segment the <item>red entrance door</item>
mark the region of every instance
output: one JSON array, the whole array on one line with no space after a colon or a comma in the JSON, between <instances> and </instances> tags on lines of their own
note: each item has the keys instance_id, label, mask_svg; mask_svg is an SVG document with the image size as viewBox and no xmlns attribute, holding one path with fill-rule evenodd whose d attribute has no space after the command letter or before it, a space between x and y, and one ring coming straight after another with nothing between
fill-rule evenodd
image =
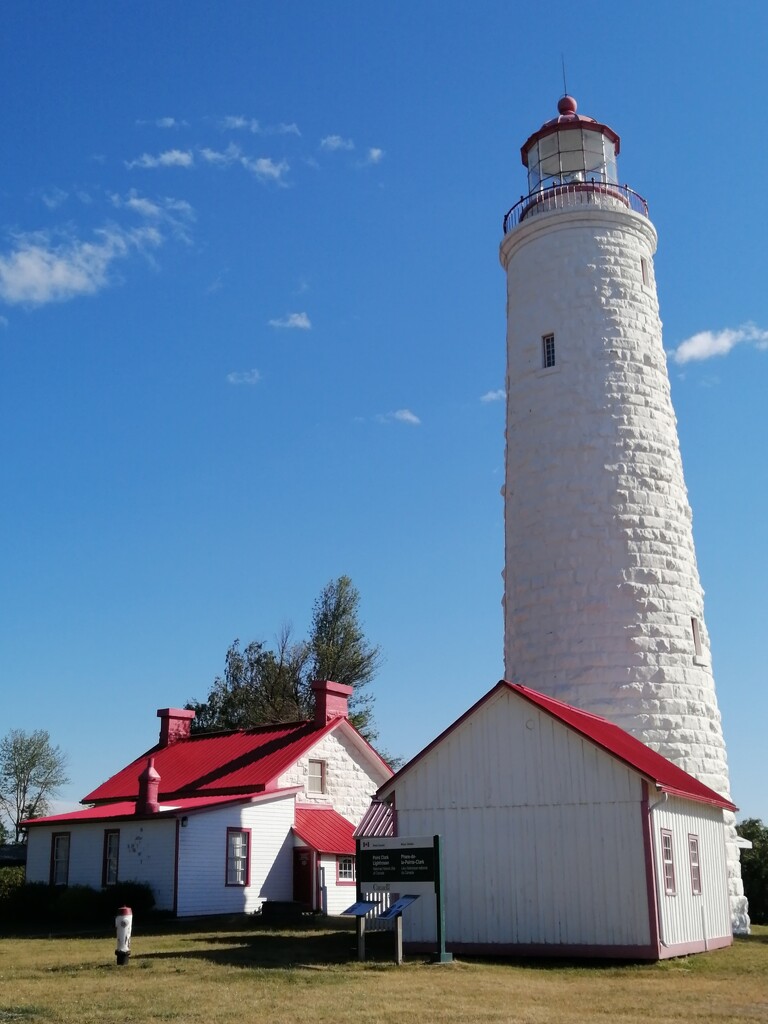
<instances>
[{"instance_id":1,"label":"red entrance door","mask_svg":"<svg viewBox=\"0 0 768 1024\"><path fill-rule=\"evenodd\" d=\"M314 910L313 860L312 851L307 848L294 848L293 861L293 898L295 902L301 903Z\"/></svg>"}]
</instances>

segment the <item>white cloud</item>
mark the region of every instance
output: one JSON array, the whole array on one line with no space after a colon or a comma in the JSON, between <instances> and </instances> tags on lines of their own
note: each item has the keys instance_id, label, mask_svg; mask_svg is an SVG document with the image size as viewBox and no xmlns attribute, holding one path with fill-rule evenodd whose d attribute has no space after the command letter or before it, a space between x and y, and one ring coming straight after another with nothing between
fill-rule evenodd
<instances>
[{"instance_id":1,"label":"white cloud","mask_svg":"<svg viewBox=\"0 0 768 1024\"><path fill-rule=\"evenodd\" d=\"M54 187L49 191L42 194L42 201L48 209L55 209L62 205L68 198L68 193L57 187Z\"/></svg>"},{"instance_id":2,"label":"white cloud","mask_svg":"<svg viewBox=\"0 0 768 1024\"><path fill-rule=\"evenodd\" d=\"M223 152L211 149L206 147L200 150L201 155L206 162L220 166L227 166L232 163L239 160L241 156L241 151L239 147L231 142Z\"/></svg>"},{"instance_id":3,"label":"white cloud","mask_svg":"<svg viewBox=\"0 0 768 1024\"><path fill-rule=\"evenodd\" d=\"M506 398L506 393L504 389L495 389L487 392L480 397L480 401L484 403L490 403L502 400Z\"/></svg>"},{"instance_id":4,"label":"white cloud","mask_svg":"<svg viewBox=\"0 0 768 1024\"><path fill-rule=\"evenodd\" d=\"M311 329L311 322L306 312L291 313L282 318L272 319L268 321L269 326L277 328L300 329L306 330Z\"/></svg>"},{"instance_id":5,"label":"white cloud","mask_svg":"<svg viewBox=\"0 0 768 1024\"><path fill-rule=\"evenodd\" d=\"M421 425L421 419L408 409L400 409L393 412L382 414L376 417L378 421L384 423L393 421L402 423L413 426Z\"/></svg>"},{"instance_id":6,"label":"white cloud","mask_svg":"<svg viewBox=\"0 0 768 1024\"><path fill-rule=\"evenodd\" d=\"M127 209L149 220L170 225L175 236L186 242L191 240L187 232L190 223L196 219L194 209L187 201L168 197L153 199L142 196L137 190L133 189L124 197L113 193L110 198L114 207L121 209Z\"/></svg>"},{"instance_id":7,"label":"white cloud","mask_svg":"<svg viewBox=\"0 0 768 1024\"><path fill-rule=\"evenodd\" d=\"M258 120L238 115L223 117L220 124L223 129L228 130L246 130L255 133L260 133L260 124Z\"/></svg>"},{"instance_id":8,"label":"white cloud","mask_svg":"<svg viewBox=\"0 0 768 1024\"><path fill-rule=\"evenodd\" d=\"M241 162L244 167L251 172L258 178L263 181L269 180L283 185L283 178L290 168L288 163L284 159L277 163L270 158L258 158L242 157Z\"/></svg>"},{"instance_id":9,"label":"white cloud","mask_svg":"<svg viewBox=\"0 0 768 1024\"><path fill-rule=\"evenodd\" d=\"M275 134L293 134L300 137L301 133L295 121L290 123L279 123L273 130Z\"/></svg>"},{"instance_id":10,"label":"white cloud","mask_svg":"<svg viewBox=\"0 0 768 1024\"><path fill-rule=\"evenodd\" d=\"M686 339L669 354L675 363L682 364L693 361L702 361L718 356L726 356L738 343L749 342L759 349L768 349L768 330L763 330L751 323L746 323L735 329L727 328L717 331L702 331Z\"/></svg>"},{"instance_id":11,"label":"white cloud","mask_svg":"<svg viewBox=\"0 0 768 1024\"><path fill-rule=\"evenodd\" d=\"M384 157L384 151L380 148L372 147L368 149L366 163L370 165L375 165L380 163Z\"/></svg>"},{"instance_id":12,"label":"white cloud","mask_svg":"<svg viewBox=\"0 0 768 1024\"><path fill-rule=\"evenodd\" d=\"M191 167L194 162L194 157L191 151L184 151L176 149L171 149L163 152L155 156L145 153L135 160L126 163L126 167L130 169L137 167L144 169L149 169L161 167Z\"/></svg>"},{"instance_id":13,"label":"white cloud","mask_svg":"<svg viewBox=\"0 0 768 1024\"><path fill-rule=\"evenodd\" d=\"M176 127L183 123L178 121L173 117L162 117L155 120L154 124L158 127L167 129Z\"/></svg>"},{"instance_id":14,"label":"white cloud","mask_svg":"<svg viewBox=\"0 0 768 1024\"><path fill-rule=\"evenodd\" d=\"M4 316L0 316L0 328L5 329L7 328L9 323L8 319Z\"/></svg>"},{"instance_id":15,"label":"white cloud","mask_svg":"<svg viewBox=\"0 0 768 1024\"><path fill-rule=\"evenodd\" d=\"M321 148L329 151L346 150L354 150L354 142L350 139L345 139L338 135L330 135L323 138L320 143Z\"/></svg>"},{"instance_id":16,"label":"white cloud","mask_svg":"<svg viewBox=\"0 0 768 1024\"><path fill-rule=\"evenodd\" d=\"M258 383L261 378L259 371L253 367L253 369L242 371L235 371L228 373L226 378L229 383L237 385L242 384L252 385Z\"/></svg>"},{"instance_id":17,"label":"white cloud","mask_svg":"<svg viewBox=\"0 0 768 1024\"><path fill-rule=\"evenodd\" d=\"M297 136L302 135L295 121L290 123L281 122L276 125L262 125L258 119L250 118L240 115L231 115L224 118L219 122L221 129L235 131L245 131L255 134L264 135L293 134Z\"/></svg>"},{"instance_id":18,"label":"white cloud","mask_svg":"<svg viewBox=\"0 0 768 1024\"><path fill-rule=\"evenodd\" d=\"M162 236L154 227L148 227L127 231L115 226L109 226L95 231L95 241L84 241L69 236L57 243L45 232L15 236L12 250L6 254L0 254L0 299L9 304L43 305L50 302L65 301L80 295L94 294L109 284L112 264L136 251L145 252L162 244Z\"/></svg>"}]
</instances>

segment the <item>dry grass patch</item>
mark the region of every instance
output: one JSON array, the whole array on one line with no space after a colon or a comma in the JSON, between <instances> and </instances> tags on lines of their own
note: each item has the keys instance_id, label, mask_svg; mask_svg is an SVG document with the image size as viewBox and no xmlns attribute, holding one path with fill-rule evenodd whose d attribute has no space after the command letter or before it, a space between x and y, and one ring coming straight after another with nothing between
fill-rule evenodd
<instances>
[{"instance_id":1,"label":"dry grass patch","mask_svg":"<svg viewBox=\"0 0 768 1024\"><path fill-rule=\"evenodd\" d=\"M369 936L370 962L357 964L351 923L331 921L291 930L267 928L258 921L236 922L205 922L216 931L174 923L155 934L143 934L137 925L129 966L115 967L114 937L0 939L0 1022L72 1024L148 1024L159 1021L199 1024L264 1022L268 1024L370 1024L430 1024L435 1021L461 1024L565 1024L572 1021L671 1024L768 1022L768 928L755 928L755 934L727 950L651 965L469 960L436 966L414 958L399 968L390 962L392 936Z\"/></svg>"}]
</instances>

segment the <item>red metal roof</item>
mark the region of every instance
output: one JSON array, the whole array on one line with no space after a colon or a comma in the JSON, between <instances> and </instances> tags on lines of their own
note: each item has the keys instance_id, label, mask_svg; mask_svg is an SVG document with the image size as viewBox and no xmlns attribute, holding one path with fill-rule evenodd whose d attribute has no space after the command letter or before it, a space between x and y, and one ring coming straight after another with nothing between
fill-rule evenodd
<instances>
[{"instance_id":1,"label":"red metal roof","mask_svg":"<svg viewBox=\"0 0 768 1024\"><path fill-rule=\"evenodd\" d=\"M354 832L355 837L381 837L394 836L396 832L396 814L395 809L391 803L374 798Z\"/></svg>"},{"instance_id":2,"label":"red metal roof","mask_svg":"<svg viewBox=\"0 0 768 1024\"><path fill-rule=\"evenodd\" d=\"M663 792L727 809L738 810L733 803L702 783L620 727L601 717L582 710L523 686L502 680L455 722L428 745L378 790L379 794L389 790L394 782L465 720L502 689L507 689L540 708L652 781Z\"/></svg>"},{"instance_id":3,"label":"red metal roof","mask_svg":"<svg viewBox=\"0 0 768 1024\"><path fill-rule=\"evenodd\" d=\"M320 853L343 854L355 854L356 850L354 835L354 825L330 807L322 806L311 806L296 804L294 831L299 838Z\"/></svg>"},{"instance_id":4,"label":"red metal roof","mask_svg":"<svg viewBox=\"0 0 768 1024\"><path fill-rule=\"evenodd\" d=\"M131 818L135 819L148 817L148 815L136 815L136 802L123 800L50 816L25 820L24 825L34 826ZM158 814L150 817L164 816L171 817L225 804L251 802L259 800L259 794L243 793L210 797L182 798L161 804ZM267 795L273 798L277 794L293 795L300 787L293 787L282 790L276 790Z\"/></svg>"},{"instance_id":5,"label":"red metal roof","mask_svg":"<svg viewBox=\"0 0 768 1024\"><path fill-rule=\"evenodd\" d=\"M183 797L225 795L248 792L260 792L274 787L279 776L328 733L339 727L346 719L336 718L320 728L311 721L265 726L243 731L197 734L162 747L157 745L135 760L83 798L82 803L98 803L137 799L138 779L150 755L154 758L154 766L160 776L159 799L162 804Z\"/></svg>"}]
</instances>

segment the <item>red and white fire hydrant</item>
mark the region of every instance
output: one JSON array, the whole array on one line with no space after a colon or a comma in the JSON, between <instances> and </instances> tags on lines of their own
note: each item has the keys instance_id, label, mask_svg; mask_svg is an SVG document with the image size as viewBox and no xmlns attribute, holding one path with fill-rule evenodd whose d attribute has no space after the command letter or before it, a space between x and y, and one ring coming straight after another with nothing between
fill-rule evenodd
<instances>
[{"instance_id":1,"label":"red and white fire hydrant","mask_svg":"<svg viewBox=\"0 0 768 1024\"><path fill-rule=\"evenodd\" d=\"M130 907L125 906L118 908L118 913L115 920L117 939L117 947L115 952L117 965L120 966L127 964L130 956L130 948L132 925L132 911Z\"/></svg>"}]
</instances>

